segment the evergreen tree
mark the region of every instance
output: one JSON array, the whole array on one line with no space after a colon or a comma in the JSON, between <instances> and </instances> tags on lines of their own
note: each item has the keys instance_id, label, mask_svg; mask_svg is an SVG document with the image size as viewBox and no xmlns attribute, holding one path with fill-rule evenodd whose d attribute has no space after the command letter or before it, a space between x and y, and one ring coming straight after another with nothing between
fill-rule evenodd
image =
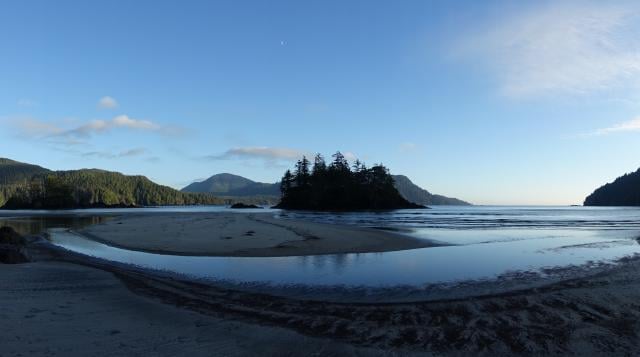
<instances>
[{"instance_id":1,"label":"evergreen tree","mask_svg":"<svg viewBox=\"0 0 640 357\"><path fill-rule=\"evenodd\" d=\"M309 167L310 163L308 159L303 155L302 159L297 162L296 166L295 175L295 179L297 187L306 187L309 183L310 175L310 171Z\"/></svg>"},{"instance_id":2,"label":"evergreen tree","mask_svg":"<svg viewBox=\"0 0 640 357\"><path fill-rule=\"evenodd\" d=\"M280 189L282 196L285 196L290 190L291 189L294 178L290 170L287 170L284 175L281 181L280 185Z\"/></svg>"},{"instance_id":3,"label":"evergreen tree","mask_svg":"<svg viewBox=\"0 0 640 357\"><path fill-rule=\"evenodd\" d=\"M333 170L340 172L345 172L350 171L348 162L344 156L339 150L338 152L331 156L335 159L334 160L329 168Z\"/></svg>"},{"instance_id":4,"label":"evergreen tree","mask_svg":"<svg viewBox=\"0 0 640 357\"><path fill-rule=\"evenodd\" d=\"M314 159L313 174L314 175L321 175L327 172L327 166L324 158L321 154L317 153Z\"/></svg>"}]
</instances>

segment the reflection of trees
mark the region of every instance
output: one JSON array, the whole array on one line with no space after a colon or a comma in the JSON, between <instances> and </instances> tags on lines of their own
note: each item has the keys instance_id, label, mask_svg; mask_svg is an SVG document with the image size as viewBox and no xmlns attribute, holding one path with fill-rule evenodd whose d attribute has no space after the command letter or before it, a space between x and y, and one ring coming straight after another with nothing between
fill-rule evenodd
<instances>
[{"instance_id":1,"label":"reflection of trees","mask_svg":"<svg viewBox=\"0 0 640 357\"><path fill-rule=\"evenodd\" d=\"M315 269L320 270L325 269L323 268L328 267L336 273L342 273L349 263L349 255L353 256L355 254L350 253L348 254L318 255L306 256L302 256L298 257L297 261L299 266L305 268L310 265Z\"/></svg>"},{"instance_id":2,"label":"reflection of trees","mask_svg":"<svg viewBox=\"0 0 640 357\"><path fill-rule=\"evenodd\" d=\"M42 216L40 217L24 217L0 218L0 226L9 226L22 235L37 234L52 228L64 228L79 229L91 225L100 223L104 221L107 217L95 216L78 216L74 217L68 216L58 216L54 217L50 216Z\"/></svg>"},{"instance_id":3,"label":"reflection of trees","mask_svg":"<svg viewBox=\"0 0 640 357\"><path fill-rule=\"evenodd\" d=\"M315 255L310 258L313 267L322 270L325 266L328 260L328 256L326 255Z\"/></svg>"},{"instance_id":4,"label":"reflection of trees","mask_svg":"<svg viewBox=\"0 0 640 357\"><path fill-rule=\"evenodd\" d=\"M340 273L344 270L347 265L348 261L348 255L346 254L334 254L336 255L331 255L330 257L332 261L334 270L336 273Z\"/></svg>"}]
</instances>

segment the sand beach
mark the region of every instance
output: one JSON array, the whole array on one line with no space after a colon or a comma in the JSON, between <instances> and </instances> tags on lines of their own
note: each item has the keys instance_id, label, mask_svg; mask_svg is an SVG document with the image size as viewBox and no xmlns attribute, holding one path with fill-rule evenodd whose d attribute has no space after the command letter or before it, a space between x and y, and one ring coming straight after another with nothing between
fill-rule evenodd
<instances>
[{"instance_id":1,"label":"sand beach","mask_svg":"<svg viewBox=\"0 0 640 357\"><path fill-rule=\"evenodd\" d=\"M235 290L138 269L131 269L61 250L47 242L42 236L33 236L26 247L31 263L0 265L0 318L2 356L172 355L279 356L287 355L356 356L569 355L632 355L640 348L637 337L640 330L640 260L632 257L592 275L533 287L491 293L491 289L478 289L483 294L464 298L405 303L346 303L301 299ZM431 243L392 232L276 219L260 214L224 213L218 214L135 216L117 218L79 230L90 238L133 249L180 254L214 254L234 256L260 256L294 254L318 254L340 251L384 251L426 246ZM197 239L206 233L206 240ZM284 243L289 248L277 248Z\"/></svg>"}]
</instances>

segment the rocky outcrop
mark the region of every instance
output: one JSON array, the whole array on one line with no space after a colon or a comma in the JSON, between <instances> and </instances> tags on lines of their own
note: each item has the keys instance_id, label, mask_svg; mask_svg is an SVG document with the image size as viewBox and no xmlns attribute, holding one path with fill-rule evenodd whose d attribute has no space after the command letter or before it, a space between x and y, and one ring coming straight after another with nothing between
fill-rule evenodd
<instances>
[{"instance_id":1,"label":"rocky outcrop","mask_svg":"<svg viewBox=\"0 0 640 357\"><path fill-rule=\"evenodd\" d=\"M250 204L239 203L235 203L229 208L236 209L259 209L263 207L261 207L256 205Z\"/></svg>"},{"instance_id":2,"label":"rocky outcrop","mask_svg":"<svg viewBox=\"0 0 640 357\"><path fill-rule=\"evenodd\" d=\"M25 239L11 228L5 226L0 228L0 263L5 264L16 264L29 262L29 257L25 247L26 243Z\"/></svg>"}]
</instances>

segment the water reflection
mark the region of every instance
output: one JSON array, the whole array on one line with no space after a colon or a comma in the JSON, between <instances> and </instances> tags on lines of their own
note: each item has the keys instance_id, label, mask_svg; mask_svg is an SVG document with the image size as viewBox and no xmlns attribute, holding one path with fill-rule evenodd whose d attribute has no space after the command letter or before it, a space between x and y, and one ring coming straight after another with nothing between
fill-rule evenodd
<instances>
[{"instance_id":1,"label":"water reflection","mask_svg":"<svg viewBox=\"0 0 640 357\"><path fill-rule=\"evenodd\" d=\"M52 230L51 239L54 244L79 253L123 263L205 279L230 281L246 284L265 283L279 285L353 286L384 287L403 285L420 286L427 284L475 279L490 279L506 273L517 271L545 271L545 269L598 262L605 262L640 253L640 245L625 233L612 240L609 234L606 239L595 234L591 237L578 240L571 238L537 239L458 246L427 248L393 252L307 256L303 257L264 257L258 258L182 256L161 255L116 248L88 240L81 236L61 230Z\"/></svg>"},{"instance_id":2,"label":"water reflection","mask_svg":"<svg viewBox=\"0 0 640 357\"><path fill-rule=\"evenodd\" d=\"M109 217L99 216L36 216L34 217L22 217L0 218L0 226L8 226L12 228L17 232L23 235L30 235L40 233L52 228L64 228L79 229L87 226L103 222Z\"/></svg>"}]
</instances>

